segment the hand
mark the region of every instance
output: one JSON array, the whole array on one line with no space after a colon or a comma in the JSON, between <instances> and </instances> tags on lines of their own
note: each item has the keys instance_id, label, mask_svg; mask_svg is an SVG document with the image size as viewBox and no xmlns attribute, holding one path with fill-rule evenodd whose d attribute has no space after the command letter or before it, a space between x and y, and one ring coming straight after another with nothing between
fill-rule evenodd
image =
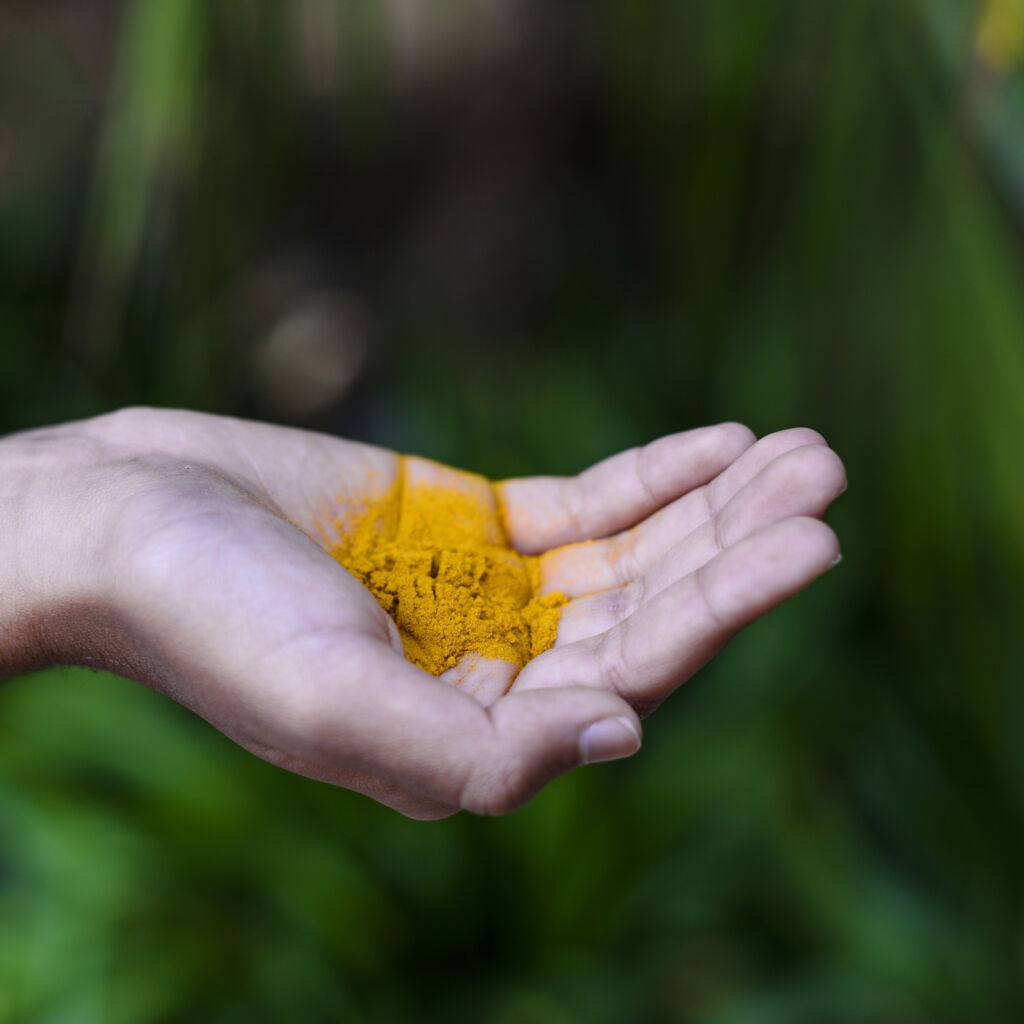
<instances>
[{"instance_id":1,"label":"hand","mask_svg":"<svg viewBox=\"0 0 1024 1024\"><path fill-rule=\"evenodd\" d=\"M462 809L499 814L522 804L554 777L584 762L626 756L639 747L640 721L749 622L785 600L836 561L839 546L831 530L816 519L845 485L842 463L813 430L790 430L758 440L744 427L731 423L675 435L615 456L574 478L530 478L498 484L511 539L522 553L541 555L543 588L568 594L555 646L530 662L514 681L505 666L462 666L436 679L406 661L396 628L365 589L316 542L326 514L388 489L398 472L480 488L480 479L419 459L303 431L190 413L141 409L9 438L0 444L8 491L0 509L18 542L0 602L0 674L61 662L94 665L144 682L191 708L248 750L284 768L362 792L412 817L434 818Z\"/></svg>"}]
</instances>

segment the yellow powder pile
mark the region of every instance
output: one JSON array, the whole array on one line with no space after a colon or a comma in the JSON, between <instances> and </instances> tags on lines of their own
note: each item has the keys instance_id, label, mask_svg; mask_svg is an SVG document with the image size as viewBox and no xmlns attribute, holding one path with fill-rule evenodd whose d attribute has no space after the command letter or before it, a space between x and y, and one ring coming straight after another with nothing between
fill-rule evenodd
<instances>
[{"instance_id":1,"label":"yellow powder pile","mask_svg":"<svg viewBox=\"0 0 1024 1024\"><path fill-rule=\"evenodd\" d=\"M454 666L466 654L507 660L519 667L554 644L561 607L567 599L563 593L538 594L540 575L538 559L521 556L511 548L489 486L484 490L490 501L481 500L481 494L433 484L397 485L387 496L366 506L350 522L334 524L337 537L330 545L330 553L365 585L396 624L409 660L434 675Z\"/></svg>"}]
</instances>

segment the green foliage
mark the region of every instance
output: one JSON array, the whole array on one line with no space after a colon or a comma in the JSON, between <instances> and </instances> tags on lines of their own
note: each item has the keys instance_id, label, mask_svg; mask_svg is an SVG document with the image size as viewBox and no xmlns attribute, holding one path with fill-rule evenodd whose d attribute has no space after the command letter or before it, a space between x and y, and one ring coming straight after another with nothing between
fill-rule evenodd
<instances>
[{"instance_id":1,"label":"green foliage","mask_svg":"<svg viewBox=\"0 0 1024 1024\"><path fill-rule=\"evenodd\" d=\"M618 448L698 423L740 418L761 433L797 423L818 427L846 460L852 485L831 516L846 551L842 567L742 637L652 718L638 758L569 775L509 819L410 823L358 797L269 768L165 700L126 682L71 669L10 683L0 695L0 1022L271 1021L689 1021L741 1024L1014 1020L1024 1015L1019 957L1024 805L1022 667L1024 296L1022 76L989 67L975 50L974 5L884 0L545 5L520 52L465 58L482 28L475 4L439 3L421 20L415 61L382 4L159 2L125 4L96 91L100 122L92 125L85 57L42 15L4 14L0 170L0 428L11 429L145 401L281 419L262 399L250 350L302 289L343 288L369 311L371 354L353 393L302 421L499 475L574 470ZM303 282L269 308L267 276Z\"/></svg>"}]
</instances>

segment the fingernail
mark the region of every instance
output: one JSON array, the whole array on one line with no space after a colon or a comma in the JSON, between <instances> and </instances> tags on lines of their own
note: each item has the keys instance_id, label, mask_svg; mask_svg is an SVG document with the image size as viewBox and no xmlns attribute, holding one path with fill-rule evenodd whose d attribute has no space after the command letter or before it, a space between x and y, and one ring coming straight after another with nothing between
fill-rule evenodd
<instances>
[{"instance_id":1,"label":"fingernail","mask_svg":"<svg viewBox=\"0 0 1024 1024\"><path fill-rule=\"evenodd\" d=\"M839 553L835 558L829 565L828 568L832 568L838 565L843 559L842 553Z\"/></svg>"},{"instance_id":2,"label":"fingernail","mask_svg":"<svg viewBox=\"0 0 1024 1024\"><path fill-rule=\"evenodd\" d=\"M642 743L639 731L630 719L624 716L616 716L597 721L584 729L579 738L579 747L582 763L586 764L628 757L637 751Z\"/></svg>"}]
</instances>

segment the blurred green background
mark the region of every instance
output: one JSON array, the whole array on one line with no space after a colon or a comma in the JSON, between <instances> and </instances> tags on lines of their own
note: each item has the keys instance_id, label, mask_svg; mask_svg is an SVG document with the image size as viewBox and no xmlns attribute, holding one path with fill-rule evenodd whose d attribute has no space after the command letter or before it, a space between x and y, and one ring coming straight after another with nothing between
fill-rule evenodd
<instances>
[{"instance_id":1,"label":"blurred green background","mask_svg":"<svg viewBox=\"0 0 1024 1024\"><path fill-rule=\"evenodd\" d=\"M509 818L413 823L356 796L267 767L170 702L126 681L71 669L11 682L0 691L0 1020L3 1024L237 1021L701 1022L705 1024L991 1022L1024 1020L1024 470L1024 5L1018 0L695 0L562 2L371 0L269 2L6 0L0 8L0 432L146 402L224 412L342 433L489 473L572 472L613 451L677 429L735 417L762 433L797 424L818 427L847 461L851 488L829 516L846 551L843 566L748 632L649 720L644 751L632 761L573 773Z\"/></svg>"}]
</instances>

